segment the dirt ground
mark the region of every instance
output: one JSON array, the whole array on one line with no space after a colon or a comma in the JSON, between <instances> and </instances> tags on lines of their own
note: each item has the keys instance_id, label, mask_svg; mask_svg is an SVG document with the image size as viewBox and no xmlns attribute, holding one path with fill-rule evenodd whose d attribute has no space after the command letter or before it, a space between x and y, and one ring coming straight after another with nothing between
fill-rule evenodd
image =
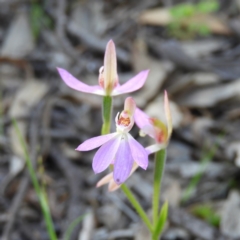
<instances>
[{"instance_id":1,"label":"dirt ground","mask_svg":"<svg viewBox=\"0 0 240 240\"><path fill-rule=\"evenodd\" d=\"M240 61L240 0L224 0L214 1L214 5L200 5L200 1L160 0L141 1L133 0L48 0L0 0L0 234L2 240L49 240L38 199L24 163L24 154L12 123L12 117L17 120L21 132L27 141L30 157L41 183L46 189L55 229L59 238L65 240L64 235L70 223L83 214L83 219L73 230L70 240L150 240L149 233L120 189L110 194L106 187L96 188L96 184L106 173L95 175L92 169L92 159L95 151L85 152L78 152L74 150L84 140L99 135L102 123L101 106L101 97L81 93L66 86L59 76L56 67L64 68L82 81L91 85L97 84L99 69L102 65L106 44L111 38L115 42L117 51L119 82L123 83L140 71L146 69L150 69L150 73L145 85L142 89L132 94L138 106L143 109L150 115L163 117L162 102L163 90L167 90L169 95L174 128L172 137L168 147L166 163L161 195L162 201L167 199L170 204L168 222L161 239L166 240L227 240L240 239ZM128 179L126 183L136 195L144 209L150 210L151 204L153 169L153 156L146 171L140 169ZM140 137L138 128L134 127L131 134L145 146L152 143L152 139ZM126 95L114 98L114 115L122 109Z\"/></svg>"}]
</instances>

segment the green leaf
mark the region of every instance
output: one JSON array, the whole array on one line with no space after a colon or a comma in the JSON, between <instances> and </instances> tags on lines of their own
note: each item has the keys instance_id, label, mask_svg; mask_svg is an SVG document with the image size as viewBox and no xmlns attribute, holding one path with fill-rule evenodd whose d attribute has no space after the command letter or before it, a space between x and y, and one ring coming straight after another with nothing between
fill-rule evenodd
<instances>
[{"instance_id":1,"label":"green leaf","mask_svg":"<svg viewBox=\"0 0 240 240\"><path fill-rule=\"evenodd\" d=\"M199 35L204 36L209 36L211 33L210 28L206 25L201 25L200 27L199 25L198 33Z\"/></svg>"},{"instance_id":2,"label":"green leaf","mask_svg":"<svg viewBox=\"0 0 240 240\"><path fill-rule=\"evenodd\" d=\"M82 215L77 218L70 223L64 235L64 240L69 240L74 229L87 215L88 214L83 214L85 215Z\"/></svg>"},{"instance_id":3,"label":"green leaf","mask_svg":"<svg viewBox=\"0 0 240 240\"><path fill-rule=\"evenodd\" d=\"M152 201L153 221L153 225L156 225L158 219L159 207L159 203L161 187L162 176L163 176L166 158L166 149L162 149L157 152L156 151L155 158L154 174L153 185L153 196Z\"/></svg>"},{"instance_id":4,"label":"green leaf","mask_svg":"<svg viewBox=\"0 0 240 240\"><path fill-rule=\"evenodd\" d=\"M163 205L161 209L160 214L158 219L157 224L154 231L154 237L157 239L161 234L165 225L167 219L168 213L168 202L166 201Z\"/></svg>"},{"instance_id":5,"label":"green leaf","mask_svg":"<svg viewBox=\"0 0 240 240\"><path fill-rule=\"evenodd\" d=\"M196 6L197 11L201 13L211 13L217 11L219 8L219 3L217 1L213 0L207 0L209 1L203 0L205 1L200 1Z\"/></svg>"},{"instance_id":6,"label":"green leaf","mask_svg":"<svg viewBox=\"0 0 240 240\"><path fill-rule=\"evenodd\" d=\"M12 118L12 123L16 133L16 137L17 137L20 143L25 156L26 165L33 185L35 191L39 199L44 219L46 225L50 240L57 240L57 236L55 231L54 226L49 207L46 193L44 189L45 188L41 188L34 168L28 150L27 145L23 136L18 126L16 119Z\"/></svg>"},{"instance_id":7,"label":"green leaf","mask_svg":"<svg viewBox=\"0 0 240 240\"><path fill-rule=\"evenodd\" d=\"M170 9L170 12L173 18L183 18L193 16L195 13L194 5L189 3L185 4L180 4L175 6Z\"/></svg>"},{"instance_id":8,"label":"green leaf","mask_svg":"<svg viewBox=\"0 0 240 240\"><path fill-rule=\"evenodd\" d=\"M44 10L41 5L38 1L32 1L32 2L30 10L30 22L33 35L35 39L37 39L41 30L41 27L44 26L50 28L51 28L52 24L52 22L50 18L44 11Z\"/></svg>"},{"instance_id":9,"label":"green leaf","mask_svg":"<svg viewBox=\"0 0 240 240\"><path fill-rule=\"evenodd\" d=\"M191 212L196 216L200 218L201 218L206 221L210 224L216 227L219 227L221 219L219 215L216 213L215 212L209 204L201 204L194 206L191 210Z\"/></svg>"}]
</instances>

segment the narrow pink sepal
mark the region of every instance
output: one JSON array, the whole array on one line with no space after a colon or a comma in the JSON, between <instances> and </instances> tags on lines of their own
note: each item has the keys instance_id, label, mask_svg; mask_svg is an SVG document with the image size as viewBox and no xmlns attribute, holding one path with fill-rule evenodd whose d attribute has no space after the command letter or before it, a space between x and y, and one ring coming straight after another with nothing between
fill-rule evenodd
<instances>
[{"instance_id":1,"label":"narrow pink sepal","mask_svg":"<svg viewBox=\"0 0 240 240\"><path fill-rule=\"evenodd\" d=\"M114 180L111 180L109 183L108 187L108 191L111 192L115 191L120 188L121 185L116 184Z\"/></svg>"},{"instance_id":2,"label":"narrow pink sepal","mask_svg":"<svg viewBox=\"0 0 240 240\"><path fill-rule=\"evenodd\" d=\"M136 104L133 98L131 97L127 97L125 100L124 107L124 111L125 111L132 117L134 114L136 108Z\"/></svg>"},{"instance_id":3,"label":"narrow pink sepal","mask_svg":"<svg viewBox=\"0 0 240 240\"><path fill-rule=\"evenodd\" d=\"M172 131L172 120L170 108L168 97L167 91L165 89L164 94L164 107L167 123L168 138L170 138Z\"/></svg>"},{"instance_id":4,"label":"narrow pink sepal","mask_svg":"<svg viewBox=\"0 0 240 240\"><path fill-rule=\"evenodd\" d=\"M113 178L113 172L112 172L108 174L99 181L98 182L96 185L97 189L98 188L106 184L110 184L108 186L108 191L111 192L115 191L121 186L117 184L116 184Z\"/></svg>"},{"instance_id":5,"label":"narrow pink sepal","mask_svg":"<svg viewBox=\"0 0 240 240\"><path fill-rule=\"evenodd\" d=\"M132 78L122 85L118 85L113 91L111 95L114 96L120 95L121 94L133 92L141 88L144 84L147 78L149 71L150 70L145 70L143 71L142 71L134 77Z\"/></svg>"},{"instance_id":6,"label":"narrow pink sepal","mask_svg":"<svg viewBox=\"0 0 240 240\"><path fill-rule=\"evenodd\" d=\"M145 170L147 169L148 165L148 154L144 147L139 143L129 134L128 135L129 143L131 151L132 156L134 160L137 164L139 166Z\"/></svg>"},{"instance_id":7,"label":"narrow pink sepal","mask_svg":"<svg viewBox=\"0 0 240 240\"><path fill-rule=\"evenodd\" d=\"M146 151L149 156L151 154L157 152L162 149L166 148L168 146L165 144L156 144L149 146L145 148Z\"/></svg>"},{"instance_id":8,"label":"narrow pink sepal","mask_svg":"<svg viewBox=\"0 0 240 240\"><path fill-rule=\"evenodd\" d=\"M113 180L113 173L112 172L108 174L101 179L97 182L96 187L98 188L108 183L112 180Z\"/></svg>"},{"instance_id":9,"label":"narrow pink sepal","mask_svg":"<svg viewBox=\"0 0 240 240\"><path fill-rule=\"evenodd\" d=\"M110 134L104 135L95 137L87 140L85 141L76 148L75 150L80 151L88 151L96 148L102 145L107 142L113 138L118 134L116 133L112 133Z\"/></svg>"},{"instance_id":10,"label":"narrow pink sepal","mask_svg":"<svg viewBox=\"0 0 240 240\"><path fill-rule=\"evenodd\" d=\"M115 156L118 151L119 145L120 145L121 137L115 137L107 142L101 146L94 156L92 164L92 167L95 173L99 173L103 171L108 168Z\"/></svg>"},{"instance_id":11,"label":"narrow pink sepal","mask_svg":"<svg viewBox=\"0 0 240 240\"><path fill-rule=\"evenodd\" d=\"M104 59L104 74L103 72L104 80L104 85L105 91L111 93L113 89L114 86L118 84L117 67L117 61L115 45L113 41L111 39L107 44Z\"/></svg>"},{"instance_id":12,"label":"narrow pink sepal","mask_svg":"<svg viewBox=\"0 0 240 240\"><path fill-rule=\"evenodd\" d=\"M69 87L78 91L84 92L86 93L90 93L98 95L105 95L105 93L103 89L99 86L98 85L92 86L90 86L84 83L77 79L68 72L65 70L61 68L57 68L58 71L62 79Z\"/></svg>"},{"instance_id":13,"label":"narrow pink sepal","mask_svg":"<svg viewBox=\"0 0 240 240\"><path fill-rule=\"evenodd\" d=\"M121 185L116 184L113 178L113 172L112 172L108 174L100 180L98 182L96 185L97 188L102 186L106 184L110 184L108 186L108 191L111 192L115 191L119 188L120 188ZM135 162L134 161L132 169L130 173L129 177L135 172L138 167L138 164Z\"/></svg>"},{"instance_id":14,"label":"narrow pink sepal","mask_svg":"<svg viewBox=\"0 0 240 240\"><path fill-rule=\"evenodd\" d=\"M136 108L134 115L134 120L137 126L141 129L144 127L149 126L147 125L151 125L149 120L150 118L147 114L138 108Z\"/></svg>"}]
</instances>

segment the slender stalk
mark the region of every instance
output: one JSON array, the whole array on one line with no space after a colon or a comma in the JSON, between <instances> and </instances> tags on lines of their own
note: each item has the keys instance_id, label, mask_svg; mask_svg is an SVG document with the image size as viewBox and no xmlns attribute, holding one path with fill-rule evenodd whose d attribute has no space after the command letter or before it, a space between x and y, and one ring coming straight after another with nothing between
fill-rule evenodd
<instances>
[{"instance_id":1,"label":"slender stalk","mask_svg":"<svg viewBox=\"0 0 240 240\"><path fill-rule=\"evenodd\" d=\"M82 215L76 218L76 219L72 221L67 229L67 230L64 235L64 240L69 240L71 236L71 234L76 226L85 218L87 214L83 214L85 215Z\"/></svg>"},{"instance_id":2,"label":"slender stalk","mask_svg":"<svg viewBox=\"0 0 240 240\"><path fill-rule=\"evenodd\" d=\"M148 228L151 233L153 233L153 228L150 221L147 216L145 212L139 203L134 196L129 188L124 184L122 184L121 187L122 190L128 199L139 215Z\"/></svg>"},{"instance_id":3,"label":"slender stalk","mask_svg":"<svg viewBox=\"0 0 240 240\"><path fill-rule=\"evenodd\" d=\"M158 240L160 239L153 234L152 235L151 240Z\"/></svg>"},{"instance_id":4,"label":"slender stalk","mask_svg":"<svg viewBox=\"0 0 240 240\"><path fill-rule=\"evenodd\" d=\"M152 238L154 240L156 239L157 240L161 234L163 230L167 219L168 213L168 202L166 201L162 207L162 208L159 215L157 223L155 227L154 232Z\"/></svg>"},{"instance_id":5,"label":"slender stalk","mask_svg":"<svg viewBox=\"0 0 240 240\"><path fill-rule=\"evenodd\" d=\"M103 135L108 134L110 131L111 123L112 107L112 97L110 96L104 96L103 99L102 116L103 114L103 123L101 133Z\"/></svg>"},{"instance_id":6,"label":"slender stalk","mask_svg":"<svg viewBox=\"0 0 240 240\"><path fill-rule=\"evenodd\" d=\"M164 171L165 162L166 154L166 150L164 149L162 149L155 154L155 164L154 171L153 190L152 206L153 224L154 228L157 223L159 211L159 204L160 192L162 176Z\"/></svg>"},{"instance_id":7,"label":"slender stalk","mask_svg":"<svg viewBox=\"0 0 240 240\"><path fill-rule=\"evenodd\" d=\"M41 208L42 210L47 229L49 236L51 240L57 240L57 238L56 234L54 230L54 226L51 215L50 216L50 211L48 203L46 194L44 190L42 189L41 188L36 175L30 158L25 141L20 131L16 121L17 120L13 119L13 124L16 132L21 144L22 149L23 147L26 163L30 177L34 187L36 193L39 199Z\"/></svg>"}]
</instances>

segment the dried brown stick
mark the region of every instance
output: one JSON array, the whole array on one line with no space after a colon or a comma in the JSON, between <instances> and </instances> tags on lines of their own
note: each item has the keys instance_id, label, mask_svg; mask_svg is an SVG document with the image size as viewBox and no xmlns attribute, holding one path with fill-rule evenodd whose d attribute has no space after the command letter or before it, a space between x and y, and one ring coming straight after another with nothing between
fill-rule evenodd
<instances>
[{"instance_id":1,"label":"dried brown stick","mask_svg":"<svg viewBox=\"0 0 240 240\"><path fill-rule=\"evenodd\" d=\"M66 22L67 20L65 11L66 9L66 1L64 0L58 0L57 3L57 7L55 16L56 18L56 34L59 41L65 53L75 60L80 61L82 61L79 59L79 55L75 49L74 49L69 41L66 36L65 32Z\"/></svg>"},{"instance_id":2,"label":"dried brown stick","mask_svg":"<svg viewBox=\"0 0 240 240\"><path fill-rule=\"evenodd\" d=\"M11 236L11 233L15 223L16 217L18 213L21 203L24 197L29 184L29 176L26 171L24 177L21 181L18 192L14 198L10 208L10 212L8 213L9 217L9 219L7 223L4 228L3 233L1 240L9 240Z\"/></svg>"},{"instance_id":3,"label":"dried brown stick","mask_svg":"<svg viewBox=\"0 0 240 240\"><path fill-rule=\"evenodd\" d=\"M57 9L57 13L55 14L56 20L56 33L60 43L62 45L63 49L66 53L67 54L75 60L83 64L85 64L82 58L80 58L80 54L78 54L67 38L65 33L66 27L67 27L69 32L77 37L86 45L91 49L100 52L104 54L107 41L108 40L103 40L98 38L85 29L77 27L77 29L75 24L70 24L66 26L67 20L66 13L66 0L59 0L58 2ZM120 61L126 64L130 64L130 56L125 50L117 48L117 56Z\"/></svg>"},{"instance_id":4,"label":"dried brown stick","mask_svg":"<svg viewBox=\"0 0 240 240\"><path fill-rule=\"evenodd\" d=\"M79 28L77 24L69 24L67 28L69 32L77 37L86 45L91 49L101 53L103 53L105 52L106 44L109 39L105 39L103 40L98 38L92 34L87 30L82 28ZM117 48L117 56L118 60L125 64L129 64L131 63L131 59L129 54L124 50L119 48Z\"/></svg>"}]
</instances>

